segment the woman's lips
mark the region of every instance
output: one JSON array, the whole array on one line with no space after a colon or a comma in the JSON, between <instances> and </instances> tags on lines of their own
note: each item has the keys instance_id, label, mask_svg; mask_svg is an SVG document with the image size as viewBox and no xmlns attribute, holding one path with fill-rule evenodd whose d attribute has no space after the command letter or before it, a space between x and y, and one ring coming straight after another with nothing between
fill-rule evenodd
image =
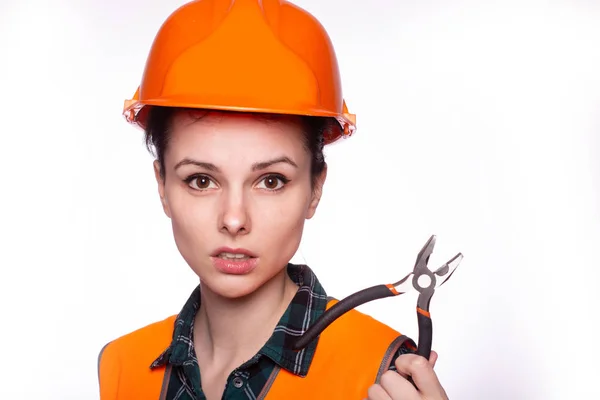
<instances>
[{"instance_id":1,"label":"woman's lips","mask_svg":"<svg viewBox=\"0 0 600 400\"><path fill-rule=\"evenodd\" d=\"M236 259L227 257L215 256L216 257L211 257L213 264L217 270L223 273L227 274L240 275L247 274L254 270L258 264L258 258L245 256L244 258L240 258Z\"/></svg>"},{"instance_id":2,"label":"woman's lips","mask_svg":"<svg viewBox=\"0 0 600 400\"><path fill-rule=\"evenodd\" d=\"M249 250L241 248L237 248L221 247L213 252L211 259L216 269L223 273L237 275L241 275L246 274L255 269L258 263L258 259L256 255Z\"/></svg>"}]
</instances>

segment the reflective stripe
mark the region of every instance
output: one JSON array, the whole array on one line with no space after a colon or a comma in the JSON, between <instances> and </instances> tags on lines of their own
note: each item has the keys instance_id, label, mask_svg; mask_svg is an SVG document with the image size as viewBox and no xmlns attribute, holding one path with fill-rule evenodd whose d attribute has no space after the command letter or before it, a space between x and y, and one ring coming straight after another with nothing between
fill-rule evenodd
<instances>
[{"instance_id":1,"label":"reflective stripe","mask_svg":"<svg viewBox=\"0 0 600 400\"><path fill-rule=\"evenodd\" d=\"M390 368L392 359L396 353L400 348L404 342L409 338L405 335L401 335L394 340L390 345L386 352L379 369L376 379L375 383L379 383L382 374L386 372Z\"/></svg>"},{"instance_id":2,"label":"reflective stripe","mask_svg":"<svg viewBox=\"0 0 600 400\"><path fill-rule=\"evenodd\" d=\"M100 385L100 367L102 356L107 346L113 342L111 341L104 345L100 351L98 356L97 365L98 382Z\"/></svg>"}]
</instances>

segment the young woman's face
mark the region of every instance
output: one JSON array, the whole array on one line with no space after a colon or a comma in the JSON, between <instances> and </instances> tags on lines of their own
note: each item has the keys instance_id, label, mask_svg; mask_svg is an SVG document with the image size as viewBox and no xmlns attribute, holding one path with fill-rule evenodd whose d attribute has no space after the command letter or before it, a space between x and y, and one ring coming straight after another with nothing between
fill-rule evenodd
<instances>
[{"instance_id":1,"label":"young woman's face","mask_svg":"<svg viewBox=\"0 0 600 400\"><path fill-rule=\"evenodd\" d=\"M241 114L208 113L200 118L187 112L178 112L173 121L171 135L164 159L164 182L158 174L158 163L154 163L165 213L171 220L176 244L183 257L210 290L228 298L240 297L252 292L284 269L295 253L300 243L305 220L312 217L317 207L325 174L321 176L313 191L310 172L311 156L305 148L301 124L291 118L269 119Z\"/></svg>"}]
</instances>

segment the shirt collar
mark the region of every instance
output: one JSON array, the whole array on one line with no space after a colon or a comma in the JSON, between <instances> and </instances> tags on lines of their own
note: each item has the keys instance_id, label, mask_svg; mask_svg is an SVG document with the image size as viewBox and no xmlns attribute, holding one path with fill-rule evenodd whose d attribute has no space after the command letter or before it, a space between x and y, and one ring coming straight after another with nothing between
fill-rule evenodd
<instances>
[{"instance_id":1,"label":"shirt collar","mask_svg":"<svg viewBox=\"0 0 600 400\"><path fill-rule=\"evenodd\" d=\"M284 369L299 376L306 376L314 355L317 344L317 340L312 341L308 346L299 351L293 350L291 346L294 340L305 332L325 311L327 303L327 295L316 276L307 265L296 265L290 263L287 267L288 276L300 287L279 321L270 338L257 354L267 357ZM197 286L190 296L176 319L171 343L167 349L152 363L151 368L156 368L168 364L179 366L196 359L193 343L193 326L195 316L200 306L200 286Z\"/></svg>"}]
</instances>

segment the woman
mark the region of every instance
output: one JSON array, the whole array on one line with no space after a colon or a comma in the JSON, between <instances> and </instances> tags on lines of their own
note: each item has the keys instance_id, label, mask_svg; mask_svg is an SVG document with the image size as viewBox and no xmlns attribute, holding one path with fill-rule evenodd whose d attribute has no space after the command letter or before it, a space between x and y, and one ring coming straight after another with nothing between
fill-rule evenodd
<instances>
[{"instance_id":1,"label":"woman","mask_svg":"<svg viewBox=\"0 0 600 400\"><path fill-rule=\"evenodd\" d=\"M433 369L437 355L433 353L430 361L411 353L415 343L389 327L353 309L337 320L305 348L294 351L291 343L336 301L329 298L310 267L289 264L301 241L304 222L315 214L328 173L322 147L352 133L356 124L343 103L336 57L326 32L314 17L297 7L279 0L198 0L176 10L162 26L151 49L142 82L133 100L126 103L125 112L129 121L144 127L149 148L155 151L154 169L164 213L171 219L174 237L180 253L201 281L178 314L107 343L99 356L100 399L363 399L447 399Z\"/></svg>"}]
</instances>

